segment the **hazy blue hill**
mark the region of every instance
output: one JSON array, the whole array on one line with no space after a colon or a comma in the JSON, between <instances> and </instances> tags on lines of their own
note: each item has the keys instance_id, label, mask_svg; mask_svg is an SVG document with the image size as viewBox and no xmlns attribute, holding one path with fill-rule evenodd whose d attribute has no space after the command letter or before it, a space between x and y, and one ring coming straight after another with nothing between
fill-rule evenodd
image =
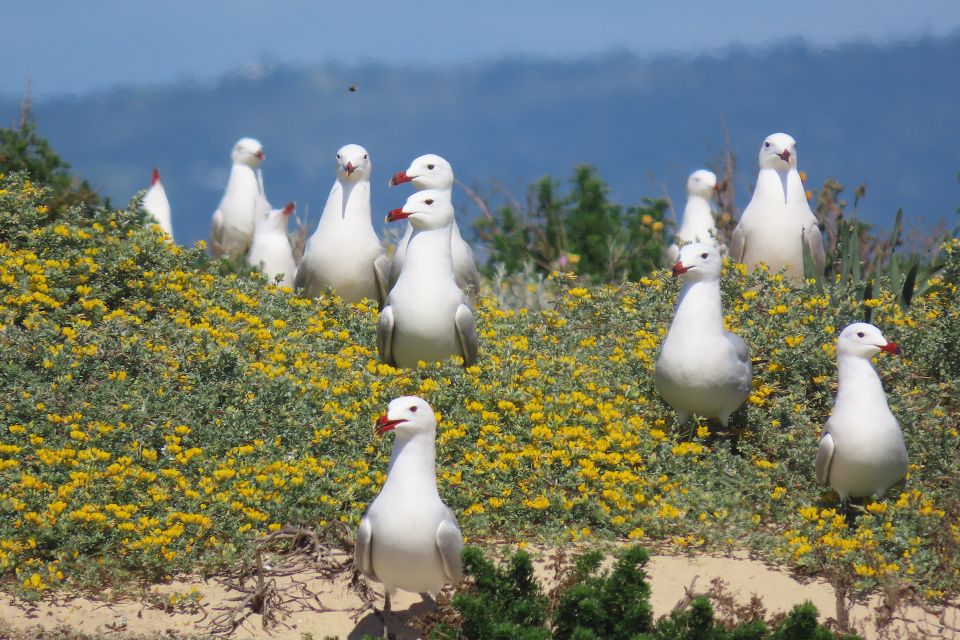
<instances>
[{"instance_id":1,"label":"hazy blue hill","mask_svg":"<svg viewBox=\"0 0 960 640\"><path fill-rule=\"evenodd\" d=\"M461 180L485 189L494 179L522 198L525 185L546 173L565 178L576 163L595 163L621 203L664 193L679 197L686 174L716 157L723 144L722 126L726 127L739 160L738 199L744 205L755 176L756 153L763 136L782 129L798 138L801 166L817 186L830 175L851 186L865 180L869 190L861 214L884 227L901 206L914 221L951 216L960 202L957 172L960 168L960 84L956 80L960 34L947 39L815 51L796 41L771 50L734 49L697 58L671 57L642 59L621 51L590 59L563 61L507 59L458 67L328 66L317 68L265 67L231 75L215 82L153 87L122 87L110 93L45 101L34 106L41 132L73 166L119 204L147 183L151 165L159 166L172 201L177 239L186 242L206 236L209 216L217 204L227 175L229 147L242 135L258 136L266 145L265 179L269 198L277 206L291 198L308 205L315 222L332 181L332 155L340 145L354 141L369 148L374 162L374 215L400 205L411 190L386 188L387 178L421 153L436 152L450 158ZM8 101L0 113L14 114L15 106Z\"/></svg>"}]
</instances>

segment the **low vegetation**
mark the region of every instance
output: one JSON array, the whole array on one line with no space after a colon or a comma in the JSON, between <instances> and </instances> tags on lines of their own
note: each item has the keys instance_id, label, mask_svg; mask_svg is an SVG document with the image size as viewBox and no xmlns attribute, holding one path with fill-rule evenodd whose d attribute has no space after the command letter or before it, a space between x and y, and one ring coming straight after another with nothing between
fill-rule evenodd
<instances>
[{"instance_id":1,"label":"low vegetation","mask_svg":"<svg viewBox=\"0 0 960 640\"><path fill-rule=\"evenodd\" d=\"M469 540L502 539L554 544L600 540L630 540L687 553L748 547L770 560L828 578L847 598L878 587L941 604L960 594L960 299L960 240L943 243L936 272L917 272L914 294L905 301L902 281L891 284L889 270L876 269L870 291L846 277L794 284L777 275L727 265L722 282L727 325L749 343L755 364L753 392L726 432L706 421L679 426L653 387L653 368L679 286L665 271L651 270L632 280L589 286L556 265L544 274L538 307L510 307L487 295L476 308L481 344L478 366L463 369L456 361L402 371L376 362L375 307L343 304L331 295L307 301L255 274L222 273L203 249L173 246L133 203L124 211L75 205L53 212L50 188L11 172L0 178L0 578L23 598L36 598L56 589L224 570L253 549L253 538L292 523L320 527L335 521L354 527L383 482L391 441L373 437L372 422L398 394L420 394L438 411L438 482ZM908 478L886 497L843 512L834 494L815 485L813 462L819 431L829 413L835 388L835 337L843 325L868 317L905 348L904 358L880 357L877 365L903 428L911 462Z\"/></svg>"}]
</instances>

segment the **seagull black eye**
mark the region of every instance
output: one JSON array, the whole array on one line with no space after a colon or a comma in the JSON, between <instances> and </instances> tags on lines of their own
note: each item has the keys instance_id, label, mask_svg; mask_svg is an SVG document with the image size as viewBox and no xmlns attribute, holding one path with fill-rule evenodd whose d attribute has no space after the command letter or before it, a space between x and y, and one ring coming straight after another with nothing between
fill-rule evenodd
<instances>
[{"instance_id":1,"label":"seagull black eye","mask_svg":"<svg viewBox=\"0 0 960 640\"><path fill-rule=\"evenodd\" d=\"M765 141L764 146L768 148L769 146L770 148L770 143Z\"/></svg>"},{"instance_id":2,"label":"seagull black eye","mask_svg":"<svg viewBox=\"0 0 960 640\"><path fill-rule=\"evenodd\" d=\"M707 252L705 252L701 254L701 258L706 259L710 256L709 255Z\"/></svg>"},{"instance_id":3,"label":"seagull black eye","mask_svg":"<svg viewBox=\"0 0 960 640\"><path fill-rule=\"evenodd\" d=\"M366 160L368 159L368 154L364 154L363 159Z\"/></svg>"},{"instance_id":4,"label":"seagull black eye","mask_svg":"<svg viewBox=\"0 0 960 640\"><path fill-rule=\"evenodd\" d=\"M411 406L410 409L411 412L415 413L417 410L417 406Z\"/></svg>"},{"instance_id":5,"label":"seagull black eye","mask_svg":"<svg viewBox=\"0 0 960 640\"><path fill-rule=\"evenodd\" d=\"M864 338L865 335L864 332L858 332L857 335L860 338Z\"/></svg>"},{"instance_id":6,"label":"seagull black eye","mask_svg":"<svg viewBox=\"0 0 960 640\"><path fill-rule=\"evenodd\" d=\"M341 154L338 153L336 156L337 159L341 159Z\"/></svg>"},{"instance_id":7,"label":"seagull black eye","mask_svg":"<svg viewBox=\"0 0 960 640\"><path fill-rule=\"evenodd\" d=\"M435 165L433 164L428 164L427 166L428 170L433 170L435 167Z\"/></svg>"},{"instance_id":8,"label":"seagull black eye","mask_svg":"<svg viewBox=\"0 0 960 640\"><path fill-rule=\"evenodd\" d=\"M428 205L432 205L434 202L434 200L432 199L428 199L424 202Z\"/></svg>"}]
</instances>

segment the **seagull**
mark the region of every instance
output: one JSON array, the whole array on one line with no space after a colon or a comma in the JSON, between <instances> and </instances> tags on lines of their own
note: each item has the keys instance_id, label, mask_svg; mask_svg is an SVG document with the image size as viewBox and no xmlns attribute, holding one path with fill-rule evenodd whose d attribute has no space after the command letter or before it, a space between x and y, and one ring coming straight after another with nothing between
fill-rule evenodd
<instances>
[{"instance_id":1,"label":"seagull","mask_svg":"<svg viewBox=\"0 0 960 640\"><path fill-rule=\"evenodd\" d=\"M717 244L716 239L717 232L710 203L713 196L717 181L716 175L708 170L697 170L688 177L686 188L688 198L682 216L682 220L679 230L675 233L677 241L684 243L697 242ZM678 244L671 244L666 253L668 262L674 263L678 260L679 250Z\"/></svg>"},{"instance_id":2,"label":"seagull","mask_svg":"<svg viewBox=\"0 0 960 640\"><path fill-rule=\"evenodd\" d=\"M282 274L278 284L285 287L292 287L296 271L296 265L287 232L288 221L296 206L294 202L289 202L281 209L274 209L264 216L257 216L251 247L247 257L248 264L259 268L273 282Z\"/></svg>"},{"instance_id":3,"label":"seagull","mask_svg":"<svg viewBox=\"0 0 960 640\"><path fill-rule=\"evenodd\" d=\"M143 207L154 219L159 226L167 233L171 240L173 239L173 233L171 219L171 211L169 202L157 168L152 168L151 185L143 199Z\"/></svg>"},{"instance_id":4,"label":"seagull","mask_svg":"<svg viewBox=\"0 0 960 640\"><path fill-rule=\"evenodd\" d=\"M391 598L398 589L419 593L429 593L434 599L446 583L457 584L463 579L463 568L460 554L463 547L463 538L455 515L440 498L436 483L435 455L436 419L430 405L420 397L408 396L391 400L387 413L377 418L375 433L379 435L394 430L395 439L384 485L362 519L356 538L354 564L368 579L383 583L385 593L383 638L387 638L388 617L391 612Z\"/></svg>"},{"instance_id":5,"label":"seagull","mask_svg":"<svg viewBox=\"0 0 960 640\"><path fill-rule=\"evenodd\" d=\"M805 244L813 261L818 278L823 279L825 259L822 235L815 216L810 208L797 167L796 141L786 133L774 133L765 139L759 153L759 173L753 195L732 235L730 251L733 259L750 267L765 263L773 273L786 268L789 277L802 280L804 276L803 245Z\"/></svg>"},{"instance_id":6,"label":"seagull","mask_svg":"<svg viewBox=\"0 0 960 640\"><path fill-rule=\"evenodd\" d=\"M307 242L296 276L295 287L303 291L304 297L318 297L328 286L347 303L356 303L365 298L377 301L381 307L386 296L389 263L371 221L370 186L371 162L367 150L357 144L348 144L339 149L336 156L337 175L316 230Z\"/></svg>"},{"instance_id":7,"label":"seagull","mask_svg":"<svg viewBox=\"0 0 960 640\"><path fill-rule=\"evenodd\" d=\"M392 187L409 181L419 190L436 190L446 192L448 199L452 199L452 189L454 182L454 175L450 163L439 155L427 154L415 158L407 170L395 174L389 182ZM479 292L480 282L480 275L476 265L472 248L462 237L456 219L454 218L451 240L453 267L458 286L465 291L473 293ZM404 262L407 246L412 233L412 226L408 223L402 238L397 244L391 263L388 289L392 289L398 278Z\"/></svg>"},{"instance_id":8,"label":"seagull","mask_svg":"<svg viewBox=\"0 0 960 640\"><path fill-rule=\"evenodd\" d=\"M383 362L397 367L416 368L418 361L432 362L444 360L453 355L462 356L465 367L473 365L477 359L478 341L475 321L464 294L455 281L451 255L451 239L454 210L446 191L426 190L411 195L402 209L393 209L386 218L387 222L408 219L413 228L403 268L395 286L391 289L379 318L377 334L378 353Z\"/></svg>"},{"instance_id":9,"label":"seagull","mask_svg":"<svg viewBox=\"0 0 960 640\"><path fill-rule=\"evenodd\" d=\"M251 138L241 138L235 145L231 153L232 167L228 183L220 203L212 218L211 235L211 251L214 256L240 257L246 253L251 244L257 215L267 214L272 208L265 196L260 166L265 158L263 147L259 141Z\"/></svg>"},{"instance_id":10,"label":"seagull","mask_svg":"<svg viewBox=\"0 0 960 640\"><path fill-rule=\"evenodd\" d=\"M817 452L815 465L818 484L832 487L843 502L849 497L883 496L886 491L905 477L908 467L908 456L899 422L890 410L879 376L871 364L871 359L880 352L898 355L902 352L897 344L886 340L878 328L865 322L848 325L840 334L836 349L838 361L838 389L833 409L822 433Z\"/></svg>"},{"instance_id":11,"label":"seagull","mask_svg":"<svg viewBox=\"0 0 960 640\"><path fill-rule=\"evenodd\" d=\"M741 406L751 390L752 368L747 345L740 337L725 330L721 303L720 280L722 261L716 244L692 243L679 248L679 260L673 267L673 275L683 277L683 284L670 328L663 343L655 371L655 385L664 400L675 409L680 424L685 424L692 414L708 418L716 418L726 427L732 413Z\"/></svg>"}]
</instances>

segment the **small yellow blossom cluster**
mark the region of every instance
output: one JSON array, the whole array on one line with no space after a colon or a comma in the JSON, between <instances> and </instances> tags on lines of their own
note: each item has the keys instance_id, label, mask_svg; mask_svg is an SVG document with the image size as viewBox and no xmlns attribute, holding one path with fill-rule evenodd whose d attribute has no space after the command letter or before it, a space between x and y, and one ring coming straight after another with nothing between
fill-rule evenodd
<instances>
[{"instance_id":1,"label":"small yellow blossom cluster","mask_svg":"<svg viewBox=\"0 0 960 640\"><path fill-rule=\"evenodd\" d=\"M636 283L588 288L559 273L551 282L558 293L542 309L508 308L485 296L475 309L482 348L478 364L465 369L455 360L402 371L378 362L374 340L377 310L368 304L346 305L332 295L306 300L249 273L222 275L197 250L177 248L122 211L48 221L35 188L8 181L0 194L0 222L8 232L0 243L0 404L0 573L34 594L60 584L77 567L163 574L231 561L253 538L290 522L355 525L385 480L391 440L373 436L373 421L394 397L410 393L424 397L438 413L437 458L439 488L468 535L551 541L617 536L690 549L748 541L801 567L843 566L864 580L910 575L935 592L954 593L960 578L938 555L934 540L950 540L960 549L959 520L945 488L953 481L960 444L952 388L938 367L950 342L938 342L933 330L907 334L916 327L960 328L956 286L945 276L904 308L882 288L864 303L853 287L795 285L778 276L727 266L724 277L725 324L746 339L755 360L753 392L728 429L700 421L680 428L654 388L652 375L679 285L665 273L651 273ZM817 437L832 401L836 328L862 316L865 310L917 354L879 365L892 386L891 407L904 423L913 467L904 489L875 504L852 526L825 504L812 476Z\"/></svg>"}]
</instances>

